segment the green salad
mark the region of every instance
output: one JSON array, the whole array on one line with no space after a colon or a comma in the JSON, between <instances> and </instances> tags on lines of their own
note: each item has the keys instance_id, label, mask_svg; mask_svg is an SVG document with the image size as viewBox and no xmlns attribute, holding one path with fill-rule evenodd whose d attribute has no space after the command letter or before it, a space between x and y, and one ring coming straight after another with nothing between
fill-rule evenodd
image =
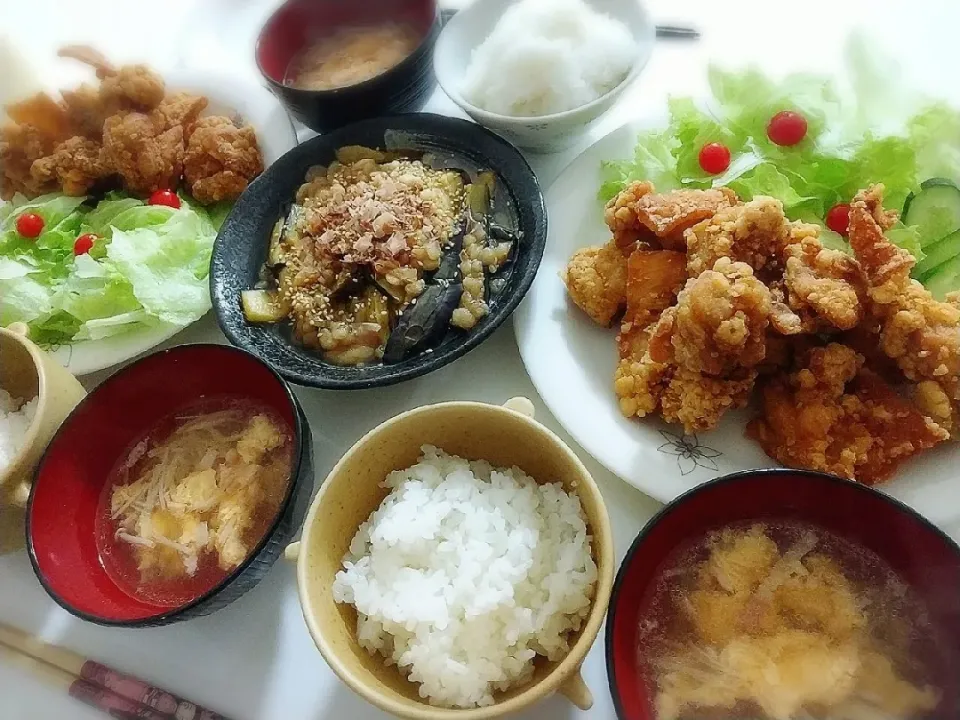
<instances>
[{"instance_id":1,"label":"green salad","mask_svg":"<svg viewBox=\"0 0 960 720\"><path fill-rule=\"evenodd\" d=\"M845 238L848 204L859 189L883 182L887 208L901 212L901 221L887 233L891 240L913 253L918 261L914 274L938 296L960 288L960 144L960 112L947 105L921 96L896 78L896 70L856 39L848 48L846 83L812 74L795 74L776 82L755 69L732 71L709 68L710 99L701 106L689 98L670 98L668 125L663 129L641 133L632 159L603 162L600 198L606 202L632 180L651 180L658 191L728 186L745 201L762 194L780 199L789 218L821 224L824 245L848 250ZM782 139L774 132L785 114L803 125L794 136Z\"/></svg>"},{"instance_id":2,"label":"green salad","mask_svg":"<svg viewBox=\"0 0 960 720\"><path fill-rule=\"evenodd\" d=\"M112 193L94 205L85 198L52 194L29 200L18 196L0 208L0 326L22 321L30 327L31 338L45 346L100 339L143 327L182 327L200 318L210 307L208 280L210 259L216 234L230 206L222 205L204 207L181 195L176 207L150 204L122 193Z\"/></svg>"}]
</instances>

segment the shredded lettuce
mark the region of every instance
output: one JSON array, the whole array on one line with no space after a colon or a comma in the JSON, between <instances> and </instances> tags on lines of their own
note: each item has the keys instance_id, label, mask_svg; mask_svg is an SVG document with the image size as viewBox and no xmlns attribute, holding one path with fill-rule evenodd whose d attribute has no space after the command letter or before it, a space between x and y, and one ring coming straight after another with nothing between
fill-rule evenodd
<instances>
[{"instance_id":1,"label":"shredded lettuce","mask_svg":"<svg viewBox=\"0 0 960 720\"><path fill-rule=\"evenodd\" d=\"M138 328L187 325L202 316L210 307L208 283L209 263L216 234L231 205L225 204L205 208L184 196L181 209L147 205L141 200L113 192L92 208L83 199L51 194L28 201L20 196L0 208L0 326L19 321L29 324L32 338L44 345L61 345L77 340L97 340ZM16 217L27 211L39 213L45 220L44 232L34 240L21 237L15 230ZM93 233L99 237L89 253L74 257L73 248L78 235Z\"/></svg>"},{"instance_id":2,"label":"shredded lettuce","mask_svg":"<svg viewBox=\"0 0 960 720\"><path fill-rule=\"evenodd\" d=\"M799 73L775 82L755 68L733 71L712 67L708 71L710 95L702 105L688 98L672 98L669 103L670 119L666 129L641 133L632 160L603 162L599 197L605 203L632 180L651 180L658 190L728 186L745 199L764 194L781 200L788 217L824 225L825 214L837 203L848 202L858 190L878 182L885 185L885 206L900 211L910 194L918 191L920 182L935 176L960 181L960 112L948 105L923 98L901 79L894 63L876 54L859 35L852 38L845 53L847 72L834 79ZM795 147L780 147L770 141L765 131L771 117L783 109L801 112L809 124L807 136ZM722 142L732 151L731 167L720 176L711 176L700 170L698 156L704 143ZM898 224L887 236L922 259L921 246L937 238L922 237L927 228L907 228ZM842 237L824 230L824 240L832 247L848 249Z\"/></svg>"}]
</instances>

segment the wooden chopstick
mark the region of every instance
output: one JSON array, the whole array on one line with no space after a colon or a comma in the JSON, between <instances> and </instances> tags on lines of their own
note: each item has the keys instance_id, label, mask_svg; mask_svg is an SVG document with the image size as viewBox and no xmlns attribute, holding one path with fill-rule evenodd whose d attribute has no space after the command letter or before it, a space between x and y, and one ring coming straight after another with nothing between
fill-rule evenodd
<instances>
[{"instance_id":1,"label":"wooden chopstick","mask_svg":"<svg viewBox=\"0 0 960 720\"><path fill-rule=\"evenodd\" d=\"M141 704L118 695L107 689L71 674L64 670L23 653L0 642L0 657L11 664L27 671L46 683L65 691L72 697L119 720L174 720L173 716L157 712Z\"/></svg>"},{"instance_id":2,"label":"wooden chopstick","mask_svg":"<svg viewBox=\"0 0 960 720\"><path fill-rule=\"evenodd\" d=\"M111 713L115 710L138 713L128 717L150 720L228 720L228 718L196 705L174 694L153 686L137 678L117 671L66 649L51 645L16 628L0 623L0 646L8 651L4 654L9 657L13 652L21 658L10 658L27 669L68 690L71 695L89 704ZM115 707L116 701L129 708ZM108 706L104 702L114 703Z\"/></svg>"}]
</instances>

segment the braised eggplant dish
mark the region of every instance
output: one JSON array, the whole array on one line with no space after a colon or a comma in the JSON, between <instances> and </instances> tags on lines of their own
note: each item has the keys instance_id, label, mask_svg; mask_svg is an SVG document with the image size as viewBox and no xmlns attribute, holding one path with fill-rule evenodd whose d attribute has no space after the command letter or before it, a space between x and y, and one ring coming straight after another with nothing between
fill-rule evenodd
<instances>
[{"instance_id":1,"label":"braised eggplant dish","mask_svg":"<svg viewBox=\"0 0 960 720\"><path fill-rule=\"evenodd\" d=\"M470 332L489 312L489 302L503 287L502 271L510 262L521 238L518 232L495 221L498 189L494 173L450 168L424 152L386 152L358 146L340 147L332 164L310 168L292 206L277 223L272 234L268 256L258 287L242 292L242 308L248 323L290 322L295 340L305 347L320 353L325 361L342 366L397 363L435 347L449 331Z\"/></svg>"}]
</instances>

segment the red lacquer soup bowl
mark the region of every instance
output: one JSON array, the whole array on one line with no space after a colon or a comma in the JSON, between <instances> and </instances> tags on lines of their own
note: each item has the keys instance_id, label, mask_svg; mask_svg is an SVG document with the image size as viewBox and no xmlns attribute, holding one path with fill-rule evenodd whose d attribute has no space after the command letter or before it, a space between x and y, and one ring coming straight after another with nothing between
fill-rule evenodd
<instances>
[{"instance_id":1,"label":"red lacquer soup bowl","mask_svg":"<svg viewBox=\"0 0 960 720\"><path fill-rule=\"evenodd\" d=\"M656 720L653 691L648 681L650 659L639 651L641 625L654 617L655 583L680 552L712 530L758 522L808 525L872 552L904 581L929 614L929 626L936 635L937 657L929 667L929 680L942 694L938 708L923 720L956 720L960 715L960 547L928 521L903 504L874 489L829 475L785 469L772 469L733 474L702 485L668 504L638 535L619 570L614 586L606 626L606 660L610 688L619 720ZM728 718L722 711L716 717Z\"/></svg>"},{"instance_id":2,"label":"red lacquer soup bowl","mask_svg":"<svg viewBox=\"0 0 960 720\"><path fill-rule=\"evenodd\" d=\"M38 465L27 511L27 542L32 565L41 584L58 604L80 618L104 625L135 626L160 625L213 612L231 602L258 583L301 525L313 487L312 440L307 421L288 385L272 369L247 352L222 345L186 345L149 355L111 376L75 409L58 431ZM268 409L285 426L293 441L290 477L276 515L244 561L216 585L176 607L143 601L121 590L104 569L97 543L96 523L105 484L118 461L161 420L204 399L225 397L251 402Z\"/></svg>"}]
</instances>

